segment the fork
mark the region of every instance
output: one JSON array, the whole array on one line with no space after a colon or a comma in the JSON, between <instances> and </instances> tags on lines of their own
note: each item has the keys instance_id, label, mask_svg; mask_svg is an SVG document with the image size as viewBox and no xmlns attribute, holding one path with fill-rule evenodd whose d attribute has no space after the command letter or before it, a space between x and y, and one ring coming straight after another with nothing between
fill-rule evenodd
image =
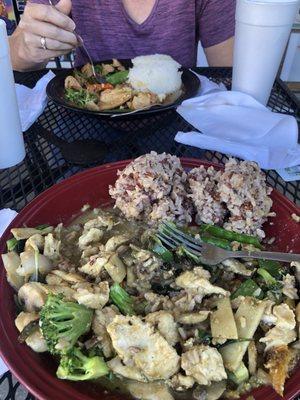
<instances>
[{"instance_id":1,"label":"fork","mask_svg":"<svg viewBox=\"0 0 300 400\"><path fill-rule=\"evenodd\" d=\"M190 256L197 260L198 258L203 264L210 265L216 265L229 258L249 258L256 259L273 260L285 262L294 262L292 261L300 262L300 254L260 251L231 251L223 249L211 244L202 242L203 241L197 239L190 235L183 232L177 228L175 224L168 222L163 222L159 227L156 237L160 239L162 243L172 249L184 248Z\"/></svg>"},{"instance_id":2,"label":"fork","mask_svg":"<svg viewBox=\"0 0 300 400\"><path fill-rule=\"evenodd\" d=\"M92 60L91 56L84 43L83 39L79 34L74 31L73 33L74 33L80 46L81 47L82 47L86 54L89 60L89 62L91 66L92 72L94 77L98 83L106 83L106 79L96 72L95 66ZM52 1L53 0L48 0L49 5L55 8L55 6ZM70 60L72 68L74 69L74 66L72 61Z\"/></svg>"}]
</instances>

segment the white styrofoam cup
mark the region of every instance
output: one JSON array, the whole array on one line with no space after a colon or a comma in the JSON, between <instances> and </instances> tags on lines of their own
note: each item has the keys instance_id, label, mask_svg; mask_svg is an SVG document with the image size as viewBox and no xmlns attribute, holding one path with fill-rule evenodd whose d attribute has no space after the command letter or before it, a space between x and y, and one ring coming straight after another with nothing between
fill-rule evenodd
<instances>
[{"instance_id":1,"label":"white styrofoam cup","mask_svg":"<svg viewBox=\"0 0 300 400\"><path fill-rule=\"evenodd\" d=\"M0 169L14 166L23 160L25 156L25 149L18 107L13 74L10 58L8 40L6 30L6 25L3 20L0 20Z\"/></svg>"},{"instance_id":2,"label":"white styrofoam cup","mask_svg":"<svg viewBox=\"0 0 300 400\"><path fill-rule=\"evenodd\" d=\"M236 23L234 53L233 70L232 90L240 91L249 94L264 105L266 105L284 53L295 17L300 5L300 0L237 0L236 13Z\"/></svg>"}]
</instances>

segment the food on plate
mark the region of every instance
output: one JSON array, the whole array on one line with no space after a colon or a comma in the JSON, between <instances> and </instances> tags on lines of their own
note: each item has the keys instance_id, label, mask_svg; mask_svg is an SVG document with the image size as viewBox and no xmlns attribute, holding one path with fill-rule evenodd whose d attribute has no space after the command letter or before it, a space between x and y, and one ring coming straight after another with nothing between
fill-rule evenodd
<instances>
[{"instance_id":1,"label":"food on plate","mask_svg":"<svg viewBox=\"0 0 300 400\"><path fill-rule=\"evenodd\" d=\"M180 92L182 84L182 71L178 71L182 66L169 56L165 55L156 54L154 55L137 57L132 60L133 66L129 71L128 77L128 81L135 91L155 93L162 102L166 97L166 96L176 92Z\"/></svg>"},{"instance_id":2,"label":"food on plate","mask_svg":"<svg viewBox=\"0 0 300 400\"><path fill-rule=\"evenodd\" d=\"M264 237L264 233L261 227L268 217L273 215L270 211L272 204L270 196L271 190L266 184L265 176L260 170L257 164L253 162L243 161L239 162L231 158L225 165L225 171L216 171L212 166L207 169L203 166L193 169L187 173L183 170L178 157L152 152L140 157L128 165L124 170L119 172L119 176L114 186L110 187L110 194L115 201L115 207L119 208L127 218L146 219L150 221L157 221L163 218L185 223L189 223L194 214L197 223L203 223L222 225L227 229L242 233Z\"/></svg>"},{"instance_id":3,"label":"food on plate","mask_svg":"<svg viewBox=\"0 0 300 400\"><path fill-rule=\"evenodd\" d=\"M127 70L119 61L115 59L110 63L102 63L95 66L96 73L102 77L105 83L98 83L94 77L91 64L86 64L79 70L75 70L73 75L68 75L65 79L65 96L66 100L78 107L94 111L104 111L111 110L128 111L149 108L154 105L165 104L170 104L177 100L182 94L181 66L171 56L157 54L153 55L136 57L132 60L133 66Z\"/></svg>"},{"instance_id":4,"label":"food on plate","mask_svg":"<svg viewBox=\"0 0 300 400\"><path fill-rule=\"evenodd\" d=\"M278 394L283 395L285 383L300 359L299 334L300 309L298 292L299 268L298 262L287 265L272 261L244 259L227 260L213 267L204 265L199 258L192 257L185 245L176 247L160 242L161 221L172 218L180 232L224 248L236 249L245 248L261 250L264 246L261 235L252 235L245 224L236 231L231 226L229 231L225 225L238 200L231 199L234 181L246 182L249 190L261 181L261 193L251 192L249 197L235 189L241 205L250 198L258 203L261 224L270 212L269 190L265 187L262 176L257 177L249 167L256 167L250 163L247 173L231 159L225 173L203 168L185 172L176 156L152 153L137 159L120 172L115 185L109 189L116 202L116 208L91 208L87 206L69 225L12 228L13 238L7 241L7 252L2 258L9 282L17 292L17 314L15 325L20 333L19 340L36 352L48 352L56 358L58 365L56 374L59 379L78 381L92 380L110 390L117 387L126 395L130 394L137 399L200 399L237 398L257 387L271 384ZM222 206L226 211L215 225L206 215L220 215L220 208L214 206L208 214L208 202L192 202L197 190L207 191L216 200L220 182L228 187L228 200ZM263 227L254 218L255 233ZM199 225L191 225L192 216L196 214ZM201 216L201 206L205 215Z\"/></svg>"},{"instance_id":5,"label":"food on plate","mask_svg":"<svg viewBox=\"0 0 300 400\"><path fill-rule=\"evenodd\" d=\"M114 186L110 188L110 195L115 201L115 207L121 210L126 218L131 218L140 220L145 219L149 222L154 221L158 221L166 218L175 219L184 223L191 223L192 205L187 195L187 174L182 167L178 157L165 154L159 154L152 152L138 158L131 163L122 171L118 171L118 178Z\"/></svg>"}]
</instances>

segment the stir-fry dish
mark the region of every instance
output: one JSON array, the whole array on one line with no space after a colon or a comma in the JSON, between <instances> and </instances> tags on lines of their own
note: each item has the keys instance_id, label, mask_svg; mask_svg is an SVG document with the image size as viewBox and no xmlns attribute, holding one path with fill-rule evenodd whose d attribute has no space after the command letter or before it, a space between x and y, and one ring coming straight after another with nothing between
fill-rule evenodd
<instances>
[{"instance_id":1,"label":"stir-fry dish","mask_svg":"<svg viewBox=\"0 0 300 400\"><path fill-rule=\"evenodd\" d=\"M69 102L78 107L94 111L118 110L123 112L150 108L155 105L171 104L181 96L182 90L181 72L179 71L180 65L169 56L163 55L153 55L149 56L140 56L132 60L133 68L126 69L117 59L113 59L111 63L103 63L95 65L95 71L98 79L95 78L91 64L84 65L80 70L76 70L65 79L65 99ZM100 78L102 83L98 83Z\"/></svg>"},{"instance_id":2,"label":"stir-fry dish","mask_svg":"<svg viewBox=\"0 0 300 400\"><path fill-rule=\"evenodd\" d=\"M170 227L200 240L227 249L261 250L267 246L268 238L264 238L262 223L274 216L270 211L272 204L263 174L255 163L230 160L223 171L202 167L186 172L177 157L153 152L134 161L122 171L110 191L116 207L103 209L84 206L81 214L68 225L12 228L13 237L7 243L7 254L1 254L8 281L16 290L17 315L15 323L20 334L19 339L37 352L49 352L58 360L57 378L75 381L93 380L110 390L120 390L138 399L199 399L237 398L256 387L270 384L282 397L286 379L290 376L299 359L299 334L300 312L297 287L300 274L300 263L287 265L271 261L247 259L231 259L214 266L206 266L199 257L192 256L184 245L175 248L160 240L161 234L168 238Z\"/></svg>"}]
</instances>

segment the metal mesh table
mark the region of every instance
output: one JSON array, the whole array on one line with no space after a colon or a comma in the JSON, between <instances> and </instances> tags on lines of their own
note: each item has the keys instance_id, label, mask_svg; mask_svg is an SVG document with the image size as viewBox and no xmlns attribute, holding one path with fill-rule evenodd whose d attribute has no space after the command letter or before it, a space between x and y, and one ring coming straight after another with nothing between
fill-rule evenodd
<instances>
[{"instance_id":1,"label":"metal mesh table","mask_svg":"<svg viewBox=\"0 0 300 400\"><path fill-rule=\"evenodd\" d=\"M49 101L48 106L35 124L25 133L26 157L24 161L15 167L0 171L0 208L9 207L18 211L37 195L54 184L86 168L94 166L88 163L83 166L76 166L64 160L59 148L48 142L41 133L40 125L65 141L69 142L79 139L97 139L105 142L109 149L101 163L111 162L125 159L134 158L151 150L159 152L168 152L183 157L194 157L216 162L223 163L227 160L226 155L210 151L202 150L176 143L174 137L178 130L189 131L192 127L174 111L169 111L147 118L124 121L110 119L106 120L72 112L59 107ZM276 80L268 105L271 110L300 117L300 105L297 99L288 89L282 81ZM34 398L7 372L0 380L0 399L7 400L14 399L21 400L29 400ZM282 180L275 171L267 171L267 177L268 183L296 203L300 205L300 181L287 183ZM202 74L217 82L222 82L229 88L231 83L231 68L198 68L197 72ZM16 81L31 87L35 86L36 81L47 71L39 71L34 73L16 73Z\"/></svg>"}]
</instances>

